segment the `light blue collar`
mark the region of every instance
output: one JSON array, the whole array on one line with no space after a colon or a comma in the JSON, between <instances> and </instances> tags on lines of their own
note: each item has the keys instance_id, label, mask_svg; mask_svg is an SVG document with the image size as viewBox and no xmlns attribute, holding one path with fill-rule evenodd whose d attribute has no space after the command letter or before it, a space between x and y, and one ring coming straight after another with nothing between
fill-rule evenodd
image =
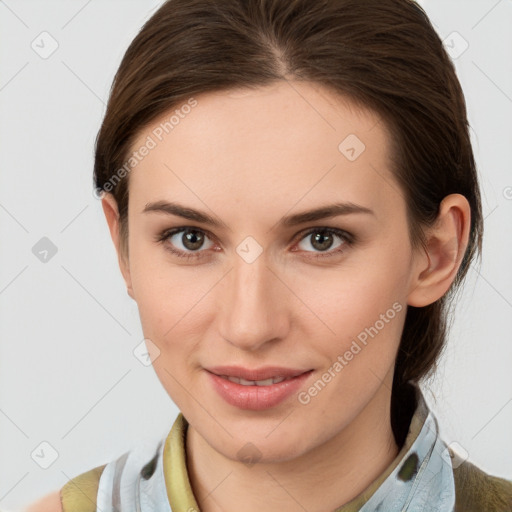
<instances>
[{"instance_id":1,"label":"light blue collar","mask_svg":"<svg viewBox=\"0 0 512 512\"><path fill-rule=\"evenodd\" d=\"M438 423L432 412L429 411L420 433L398 465L384 481L359 512L453 512L455 504L455 488L451 458L448 448L439 435Z\"/></svg>"}]
</instances>

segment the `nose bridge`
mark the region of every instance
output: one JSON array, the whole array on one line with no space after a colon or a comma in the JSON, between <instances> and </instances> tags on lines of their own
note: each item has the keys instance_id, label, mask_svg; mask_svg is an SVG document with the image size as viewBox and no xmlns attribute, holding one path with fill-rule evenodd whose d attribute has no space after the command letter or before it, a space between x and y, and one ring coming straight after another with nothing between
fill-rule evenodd
<instances>
[{"instance_id":1,"label":"nose bridge","mask_svg":"<svg viewBox=\"0 0 512 512\"><path fill-rule=\"evenodd\" d=\"M264 254L260 254L253 262L237 255L234 259L234 265L227 279L223 284L222 308L223 317L220 323L221 335L231 343L247 350L256 350L266 342L283 336L286 322L285 303L279 295L283 292L279 290L278 280L274 274L267 266L268 262Z\"/></svg>"}]
</instances>

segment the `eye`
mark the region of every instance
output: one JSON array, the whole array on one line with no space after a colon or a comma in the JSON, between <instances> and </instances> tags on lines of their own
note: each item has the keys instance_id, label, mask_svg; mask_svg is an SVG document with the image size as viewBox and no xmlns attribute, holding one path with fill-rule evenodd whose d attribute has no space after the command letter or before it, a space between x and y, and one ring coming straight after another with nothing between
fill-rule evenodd
<instances>
[{"instance_id":1,"label":"eye","mask_svg":"<svg viewBox=\"0 0 512 512\"><path fill-rule=\"evenodd\" d=\"M207 249L211 247L211 245L203 248L205 240L209 238L204 231L197 228L189 227L181 227L168 230L166 230L157 236L157 241L163 243L166 249L179 257L188 259L193 258L203 257L201 249Z\"/></svg>"},{"instance_id":2,"label":"eye","mask_svg":"<svg viewBox=\"0 0 512 512\"><path fill-rule=\"evenodd\" d=\"M203 258L205 251L215 245L211 243L205 247L205 240L209 240L207 233L199 228L183 226L182 227L165 230L156 237L156 241L162 243L166 249L180 258L193 259ZM305 245L299 248L306 252L318 252L310 257L317 258L321 258L339 255L354 243L355 239L352 235L338 228L324 227L317 227L309 229L306 233L301 233L300 242L298 246L304 241L309 240ZM332 248L335 238L337 238L341 241L335 246L335 250L328 250ZM292 253L298 250L292 249ZM313 247L313 251L308 249Z\"/></svg>"},{"instance_id":3,"label":"eye","mask_svg":"<svg viewBox=\"0 0 512 512\"><path fill-rule=\"evenodd\" d=\"M339 255L355 242L353 236L346 232L338 228L322 227L316 227L308 230L305 234L303 233L299 243L306 241L306 243L300 248L310 253L309 248L313 248L313 252L320 252L320 254L316 254L311 257L318 258L329 257ZM330 250L333 246L335 238L338 238L341 242L336 245L334 250Z\"/></svg>"}]
</instances>

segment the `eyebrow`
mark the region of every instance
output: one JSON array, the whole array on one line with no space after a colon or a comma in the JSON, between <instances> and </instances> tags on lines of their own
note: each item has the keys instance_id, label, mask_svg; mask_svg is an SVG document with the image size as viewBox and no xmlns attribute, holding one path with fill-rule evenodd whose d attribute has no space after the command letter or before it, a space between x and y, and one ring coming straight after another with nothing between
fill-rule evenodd
<instances>
[{"instance_id":1,"label":"eyebrow","mask_svg":"<svg viewBox=\"0 0 512 512\"><path fill-rule=\"evenodd\" d=\"M278 223L285 227L290 227L310 222L342 215L355 214L361 213L375 215L373 211L366 207L349 202L327 205L314 209L283 217ZM208 214L180 204L175 202L170 202L161 200L155 202L147 203L142 213L157 212L181 217L186 219L218 228L228 228L228 226L221 220L211 216Z\"/></svg>"}]
</instances>

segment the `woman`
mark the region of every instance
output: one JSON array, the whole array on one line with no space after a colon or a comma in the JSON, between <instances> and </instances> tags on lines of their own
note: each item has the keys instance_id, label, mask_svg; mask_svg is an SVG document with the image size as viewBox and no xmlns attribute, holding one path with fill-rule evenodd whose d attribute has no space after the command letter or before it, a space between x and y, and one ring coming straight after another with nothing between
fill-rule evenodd
<instances>
[{"instance_id":1,"label":"woman","mask_svg":"<svg viewBox=\"0 0 512 512\"><path fill-rule=\"evenodd\" d=\"M138 447L69 481L62 489L35 505L33 510L96 511L303 511L512 511L512 482L486 474L445 444L418 384L432 373L445 343L448 303L481 247L482 219L479 188L469 136L464 97L451 62L423 10L411 0L170 0L155 13L130 45L118 70L96 146L94 178L129 295L137 302L150 359L162 384L181 411L166 438L149 450Z\"/></svg>"}]
</instances>

